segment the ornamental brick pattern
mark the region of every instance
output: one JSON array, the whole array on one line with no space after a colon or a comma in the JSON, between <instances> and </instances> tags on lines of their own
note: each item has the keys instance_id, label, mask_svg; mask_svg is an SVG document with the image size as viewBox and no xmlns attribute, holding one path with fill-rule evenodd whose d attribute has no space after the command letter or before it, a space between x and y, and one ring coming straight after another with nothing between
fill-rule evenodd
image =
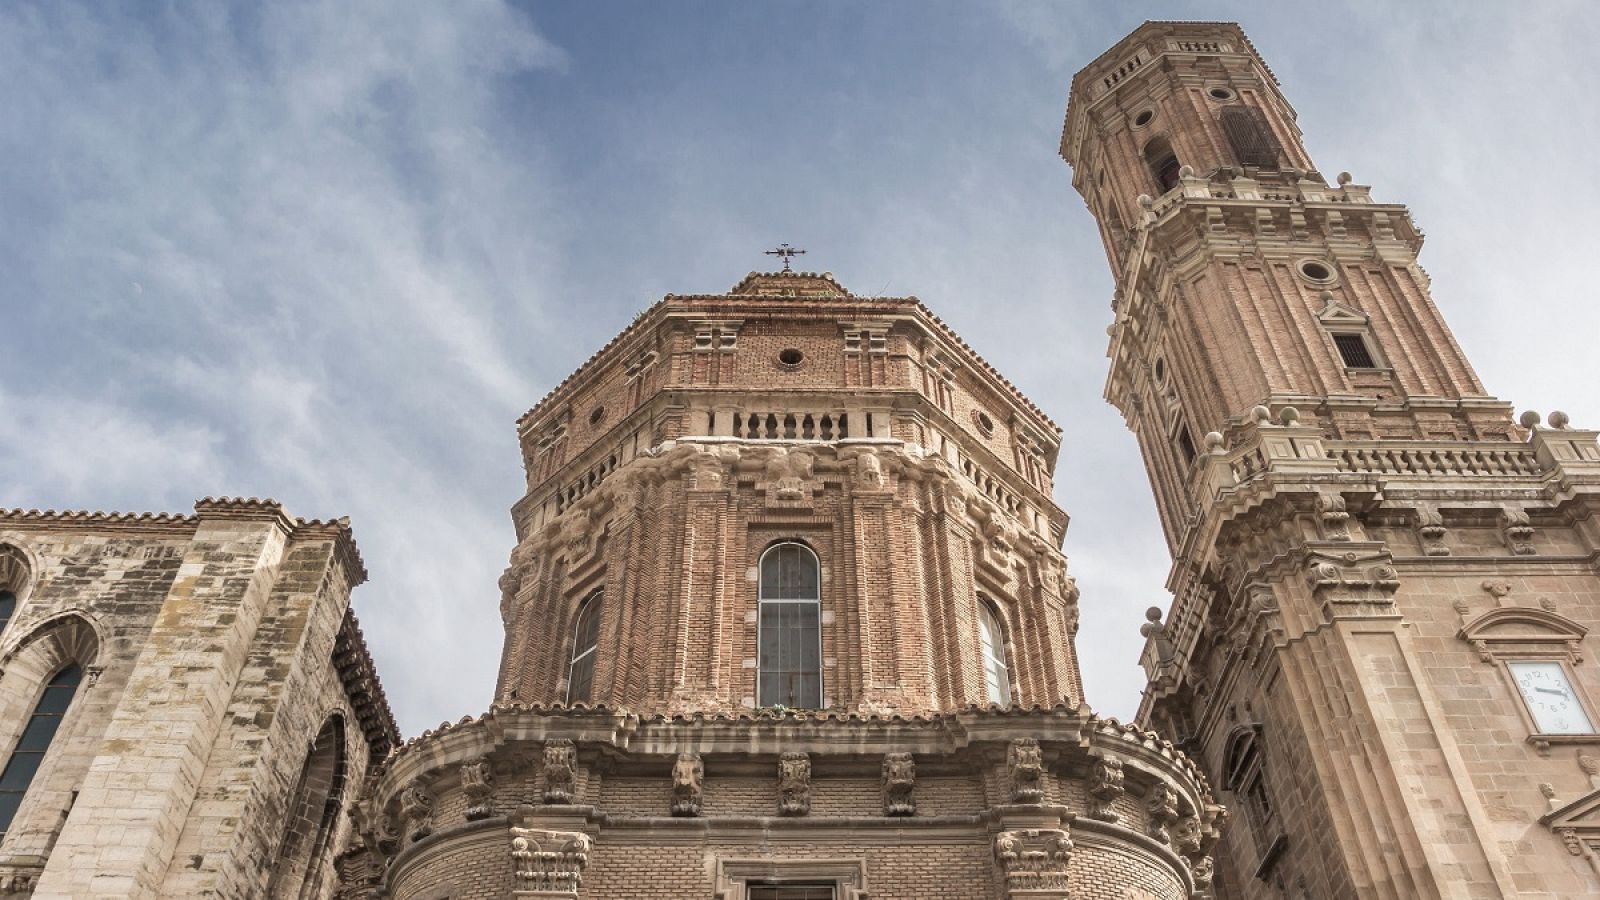
<instances>
[{"instance_id":1,"label":"ornamental brick pattern","mask_svg":"<svg viewBox=\"0 0 1600 900\"><path fill-rule=\"evenodd\" d=\"M344 898L746 898L757 884L812 885L847 898L1204 898L1210 853L1226 817L1197 771L1169 742L1088 711L1073 647L1079 597L1059 548L1068 518L1051 500L1059 430L915 298L857 298L825 274L754 273L726 294L664 297L518 422L528 489L512 510L519 540L501 584L506 640L495 704L486 714L428 732L404 745L370 784L358 811L359 841L342 860ZM762 702L762 559L772 546L800 543L818 560L821 701L814 709ZM1008 705L990 704L981 609L1001 624L993 649L1010 690ZM1189 830L1158 828L1145 810L1161 795ZM426 829L415 828L419 795L431 798Z\"/></svg>"},{"instance_id":2,"label":"ornamental brick pattern","mask_svg":"<svg viewBox=\"0 0 1600 900\"><path fill-rule=\"evenodd\" d=\"M1600 619L1599 451L1596 432L1573 429L1564 414L1511 416L1510 406L1487 393L1447 328L1416 258L1423 238L1404 205L1380 202L1346 173L1329 182L1314 165L1275 77L1236 24L1151 22L1136 30L1074 77L1060 149L1101 231L1117 284L1106 395L1138 438L1173 556L1171 613L1151 611L1143 660L1149 679L1139 718L1199 759L1235 815L1216 863L1215 895L1230 898L1600 897L1600 737L1594 735L1600 687L1586 637ZM1515 672L1541 670L1545 695L1519 688Z\"/></svg>"}]
</instances>

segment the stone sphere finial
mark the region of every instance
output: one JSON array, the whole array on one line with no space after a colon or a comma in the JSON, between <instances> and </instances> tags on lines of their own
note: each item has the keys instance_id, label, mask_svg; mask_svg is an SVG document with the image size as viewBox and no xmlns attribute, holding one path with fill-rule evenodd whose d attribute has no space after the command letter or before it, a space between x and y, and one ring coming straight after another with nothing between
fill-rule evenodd
<instances>
[{"instance_id":1,"label":"stone sphere finial","mask_svg":"<svg viewBox=\"0 0 1600 900\"><path fill-rule=\"evenodd\" d=\"M1299 415L1298 410L1292 406L1284 406L1279 413L1279 420L1282 425L1287 426L1292 426L1298 424Z\"/></svg>"},{"instance_id":2,"label":"stone sphere finial","mask_svg":"<svg viewBox=\"0 0 1600 900\"><path fill-rule=\"evenodd\" d=\"M1252 408L1251 414L1255 424L1259 426L1270 424L1271 416L1270 410L1265 406L1259 405Z\"/></svg>"},{"instance_id":3,"label":"stone sphere finial","mask_svg":"<svg viewBox=\"0 0 1600 900\"><path fill-rule=\"evenodd\" d=\"M1211 431L1206 434L1203 439L1206 447L1209 453L1218 454L1224 452L1224 439L1222 433L1215 431Z\"/></svg>"},{"instance_id":4,"label":"stone sphere finial","mask_svg":"<svg viewBox=\"0 0 1600 900\"><path fill-rule=\"evenodd\" d=\"M1149 621L1155 623L1160 623L1162 616L1162 610L1158 607L1153 606L1148 608L1145 613L1145 618Z\"/></svg>"},{"instance_id":5,"label":"stone sphere finial","mask_svg":"<svg viewBox=\"0 0 1600 900\"><path fill-rule=\"evenodd\" d=\"M1334 304L1335 300L1333 293L1329 290L1324 290L1320 292L1319 296L1326 306L1330 306Z\"/></svg>"},{"instance_id":6,"label":"stone sphere finial","mask_svg":"<svg viewBox=\"0 0 1600 900\"><path fill-rule=\"evenodd\" d=\"M1353 179L1350 173L1346 171L1338 173L1337 182L1340 186L1344 186L1350 184Z\"/></svg>"},{"instance_id":7,"label":"stone sphere finial","mask_svg":"<svg viewBox=\"0 0 1600 900\"><path fill-rule=\"evenodd\" d=\"M1137 201L1140 207L1148 210L1153 207L1154 200L1149 194L1140 194L1137 199Z\"/></svg>"},{"instance_id":8,"label":"stone sphere finial","mask_svg":"<svg viewBox=\"0 0 1600 900\"><path fill-rule=\"evenodd\" d=\"M1541 417L1537 411L1529 409L1523 412L1519 419L1519 423L1525 428L1532 430L1538 425Z\"/></svg>"},{"instance_id":9,"label":"stone sphere finial","mask_svg":"<svg viewBox=\"0 0 1600 900\"><path fill-rule=\"evenodd\" d=\"M1570 423L1570 417L1564 411L1554 410L1547 416L1547 424L1553 429L1564 429L1568 427Z\"/></svg>"},{"instance_id":10,"label":"stone sphere finial","mask_svg":"<svg viewBox=\"0 0 1600 900\"><path fill-rule=\"evenodd\" d=\"M1162 630L1161 620L1162 612L1159 607L1151 607L1146 610L1145 616L1147 621L1139 627L1141 636L1148 637Z\"/></svg>"},{"instance_id":11,"label":"stone sphere finial","mask_svg":"<svg viewBox=\"0 0 1600 900\"><path fill-rule=\"evenodd\" d=\"M1185 164L1181 166L1178 174L1180 178L1191 178L1195 176L1195 169L1190 165Z\"/></svg>"}]
</instances>

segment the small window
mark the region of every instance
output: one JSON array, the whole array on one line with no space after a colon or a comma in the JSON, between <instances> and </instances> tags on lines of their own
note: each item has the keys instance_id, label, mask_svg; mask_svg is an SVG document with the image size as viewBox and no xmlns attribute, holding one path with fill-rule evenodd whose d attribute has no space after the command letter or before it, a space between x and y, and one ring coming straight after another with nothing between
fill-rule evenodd
<instances>
[{"instance_id":1,"label":"small window","mask_svg":"<svg viewBox=\"0 0 1600 900\"><path fill-rule=\"evenodd\" d=\"M606 412L604 406L597 406L591 411L588 422L592 425L597 425L604 420Z\"/></svg>"},{"instance_id":2,"label":"small window","mask_svg":"<svg viewBox=\"0 0 1600 900\"><path fill-rule=\"evenodd\" d=\"M0 590L0 634L2 634L14 614L17 601L15 593L9 590Z\"/></svg>"},{"instance_id":3,"label":"small window","mask_svg":"<svg viewBox=\"0 0 1600 900\"><path fill-rule=\"evenodd\" d=\"M1316 260L1305 260L1299 266L1299 273L1308 280L1317 283L1331 283L1335 278L1333 270L1323 263Z\"/></svg>"},{"instance_id":4,"label":"small window","mask_svg":"<svg viewBox=\"0 0 1600 900\"><path fill-rule=\"evenodd\" d=\"M1350 368L1377 368L1376 362L1363 336L1358 334L1350 334L1334 334L1333 338L1345 365Z\"/></svg>"},{"instance_id":5,"label":"small window","mask_svg":"<svg viewBox=\"0 0 1600 900\"><path fill-rule=\"evenodd\" d=\"M787 368L798 368L804 359L804 354L799 348L785 348L779 352L778 357L780 364Z\"/></svg>"},{"instance_id":6,"label":"small window","mask_svg":"<svg viewBox=\"0 0 1600 900\"><path fill-rule=\"evenodd\" d=\"M1208 94L1212 99L1221 102L1225 102L1235 99L1236 95L1231 89L1220 86L1209 88Z\"/></svg>"},{"instance_id":7,"label":"small window","mask_svg":"<svg viewBox=\"0 0 1600 900\"><path fill-rule=\"evenodd\" d=\"M985 677L986 695L989 703L1008 707L1011 702L1011 691L1009 683L1009 672L1006 660L1004 634L997 614L987 600L980 598L979 604L980 624L980 638Z\"/></svg>"},{"instance_id":8,"label":"small window","mask_svg":"<svg viewBox=\"0 0 1600 900\"><path fill-rule=\"evenodd\" d=\"M786 542L771 547L761 558L758 594L758 702L761 707L818 708L822 707L821 654L820 563L810 549L800 543Z\"/></svg>"},{"instance_id":9,"label":"small window","mask_svg":"<svg viewBox=\"0 0 1600 900\"><path fill-rule=\"evenodd\" d=\"M77 664L70 664L55 674L45 688L4 770L0 772L0 839L9 830L24 797L45 756L72 701L82 677L82 670Z\"/></svg>"},{"instance_id":10,"label":"small window","mask_svg":"<svg viewBox=\"0 0 1600 900\"><path fill-rule=\"evenodd\" d=\"M591 701L603 604L603 592L595 592L585 600L579 610L574 629L573 652L569 666L568 703L586 703Z\"/></svg>"},{"instance_id":11,"label":"small window","mask_svg":"<svg viewBox=\"0 0 1600 900\"><path fill-rule=\"evenodd\" d=\"M819 884L815 885L786 884L782 885L752 885L748 887L746 897L750 900L835 900L836 894L834 885Z\"/></svg>"},{"instance_id":12,"label":"small window","mask_svg":"<svg viewBox=\"0 0 1600 900\"><path fill-rule=\"evenodd\" d=\"M1186 463L1193 463L1198 454L1195 444L1186 425L1180 427L1177 438L1179 447L1183 455L1183 458Z\"/></svg>"},{"instance_id":13,"label":"small window","mask_svg":"<svg viewBox=\"0 0 1600 900\"><path fill-rule=\"evenodd\" d=\"M992 419L983 411L975 411L973 417L975 423L982 434L987 437L992 436L995 430L995 425Z\"/></svg>"},{"instance_id":14,"label":"small window","mask_svg":"<svg viewBox=\"0 0 1600 900\"><path fill-rule=\"evenodd\" d=\"M1147 125L1153 120L1154 114L1153 110L1146 109L1137 114L1134 119L1134 125L1137 127L1143 127Z\"/></svg>"}]
</instances>

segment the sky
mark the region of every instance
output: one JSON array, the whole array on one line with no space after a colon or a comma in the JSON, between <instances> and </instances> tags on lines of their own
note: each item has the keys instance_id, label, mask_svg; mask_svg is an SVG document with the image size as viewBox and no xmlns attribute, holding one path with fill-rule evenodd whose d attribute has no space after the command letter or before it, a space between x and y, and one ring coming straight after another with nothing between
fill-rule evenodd
<instances>
[{"instance_id":1,"label":"sky","mask_svg":"<svg viewBox=\"0 0 1600 900\"><path fill-rule=\"evenodd\" d=\"M0 496L0 507L185 512L202 496L273 496L299 517L350 517L371 576L353 600L404 733L487 708L501 644L497 582L514 542L508 509L524 487L513 421L650 303L667 293L721 292L770 261L760 253L783 240L807 249L803 268L830 271L857 294L917 295L1065 428L1056 497L1074 518L1064 546L1083 595L1079 650L1091 705L1124 718L1138 706L1141 611L1163 605L1168 558L1133 437L1101 396L1112 283L1095 229L1056 152L1070 77L1146 18L1240 20L1281 81L1322 173L1350 172L1380 200L1407 203L1429 239L1422 257L1440 306L1490 392L1523 408L1567 410L1576 427L1600 427L1593 358L1600 330L1593 271L1600 190L1593 149L1600 137L1591 48L1600 43L1600 5L1587 2L1135 2L510 3L493 0L106 4L54 0L0 4Z\"/></svg>"}]
</instances>

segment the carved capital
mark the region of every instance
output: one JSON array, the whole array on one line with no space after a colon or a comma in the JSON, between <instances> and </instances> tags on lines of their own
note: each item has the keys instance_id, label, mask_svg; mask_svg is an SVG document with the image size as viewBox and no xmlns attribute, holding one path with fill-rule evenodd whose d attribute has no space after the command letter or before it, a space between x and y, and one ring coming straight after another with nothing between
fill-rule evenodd
<instances>
[{"instance_id":1,"label":"carved capital","mask_svg":"<svg viewBox=\"0 0 1600 900\"><path fill-rule=\"evenodd\" d=\"M533 828L511 827L511 850L516 882L516 895L555 898L577 898L593 844L592 839L582 832L555 831Z\"/></svg>"},{"instance_id":2,"label":"carved capital","mask_svg":"<svg viewBox=\"0 0 1600 900\"><path fill-rule=\"evenodd\" d=\"M996 836L994 846L995 860L1004 877L1006 898L1045 898L1066 900L1068 887L1068 868L1074 847L1067 829L1028 829L1003 831Z\"/></svg>"}]
</instances>

